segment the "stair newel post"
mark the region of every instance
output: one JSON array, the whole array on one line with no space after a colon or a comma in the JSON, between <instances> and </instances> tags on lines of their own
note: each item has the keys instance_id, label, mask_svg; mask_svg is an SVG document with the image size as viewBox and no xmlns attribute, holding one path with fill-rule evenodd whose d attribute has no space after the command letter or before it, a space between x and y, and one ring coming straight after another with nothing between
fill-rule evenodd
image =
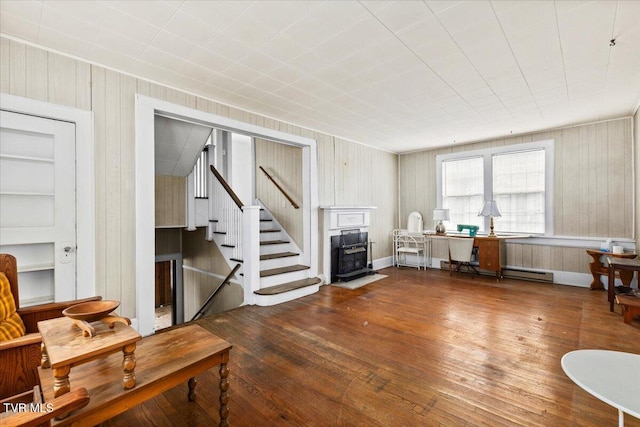
<instances>
[{"instance_id":1,"label":"stair newel post","mask_svg":"<svg viewBox=\"0 0 640 427\"><path fill-rule=\"evenodd\" d=\"M242 246L243 250L243 278L244 304L254 304L254 291L260 290L260 206L249 206L245 205L242 210L242 226L243 232L242 234L243 242Z\"/></svg>"}]
</instances>

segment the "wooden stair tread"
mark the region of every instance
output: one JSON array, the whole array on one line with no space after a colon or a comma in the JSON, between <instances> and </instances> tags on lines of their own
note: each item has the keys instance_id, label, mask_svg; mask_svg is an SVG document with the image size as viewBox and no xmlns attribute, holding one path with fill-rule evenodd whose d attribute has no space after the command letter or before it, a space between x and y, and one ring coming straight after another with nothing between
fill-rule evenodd
<instances>
[{"instance_id":1,"label":"wooden stair tread","mask_svg":"<svg viewBox=\"0 0 640 427\"><path fill-rule=\"evenodd\" d=\"M322 281L318 278L307 278L309 279L304 279L290 282L279 285L266 288L255 291L254 293L258 295L274 295L286 292L305 287L315 285Z\"/></svg>"},{"instance_id":2,"label":"wooden stair tread","mask_svg":"<svg viewBox=\"0 0 640 427\"><path fill-rule=\"evenodd\" d=\"M261 240L260 245L269 245L280 244L284 244L289 243L289 241L283 240L275 240L271 241L262 241Z\"/></svg>"},{"instance_id":3,"label":"wooden stair tread","mask_svg":"<svg viewBox=\"0 0 640 427\"><path fill-rule=\"evenodd\" d=\"M260 255L260 260L267 260L295 256L299 255L299 254L291 252L284 252L280 253L266 254Z\"/></svg>"},{"instance_id":4,"label":"wooden stair tread","mask_svg":"<svg viewBox=\"0 0 640 427\"><path fill-rule=\"evenodd\" d=\"M282 230L278 229L262 229L264 230L260 230L260 233L279 232Z\"/></svg>"},{"instance_id":5,"label":"wooden stair tread","mask_svg":"<svg viewBox=\"0 0 640 427\"><path fill-rule=\"evenodd\" d=\"M299 265L294 265L290 266L282 267L272 269L264 270L260 272L260 277L265 277L299 271L305 270L310 268L309 266Z\"/></svg>"}]
</instances>

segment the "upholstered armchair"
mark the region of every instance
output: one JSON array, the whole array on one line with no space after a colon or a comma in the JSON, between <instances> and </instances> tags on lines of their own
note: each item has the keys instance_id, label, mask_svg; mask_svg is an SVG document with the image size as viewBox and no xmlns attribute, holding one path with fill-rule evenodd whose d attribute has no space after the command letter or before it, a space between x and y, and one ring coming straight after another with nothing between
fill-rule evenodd
<instances>
[{"instance_id":1,"label":"upholstered armchair","mask_svg":"<svg viewBox=\"0 0 640 427\"><path fill-rule=\"evenodd\" d=\"M0 273L4 273L8 280L18 314L22 320L26 331L26 335L0 342L0 399L4 399L33 389L35 385L40 385L37 368L40 364L41 356L41 337L37 327L37 322L63 316L61 311L70 306L89 301L101 300L101 296L72 301L45 304L20 308L19 301L17 266L16 258L9 254L0 254Z\"/></svg>"}]
</instances>

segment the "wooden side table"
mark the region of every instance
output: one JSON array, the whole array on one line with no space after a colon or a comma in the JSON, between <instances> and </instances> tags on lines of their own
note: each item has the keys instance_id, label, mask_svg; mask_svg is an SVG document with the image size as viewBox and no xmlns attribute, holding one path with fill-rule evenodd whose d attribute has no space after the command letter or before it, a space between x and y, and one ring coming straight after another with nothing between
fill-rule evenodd
<instances>
[{"instance_id":1,"label":"wooden side table","mask_svg":"<svg viewBox=\"0 0 640 427\"><path fill-rule=\"evenodd\" d=\"M103 322L95 322L91 325L95 328L96 335L92 337L85 337L82 330L76 326L72 320L66 317L62 317L37 323L42 336L43 346L43 361L47 361L52 369L55 380L53 386L55 398L70 391L69 375L71 368L119 351L123 351L122 370L123 374L122 385L124 389L131 389L136 385L135 373L136 360L134 354L136 347L136 342L141 339L141 335L130 326L120 323L115 323L113 329Z\"/></svg>"},{"instance_id":2,"label":"wooden side table","mask_svg":"<svg viewBox=\"0 0 640 427\"><path fill-rule=\"evenodd\" d=\"M601 261L601 257L604 255L617 258L624 258L633 259L638 255L631 253L615 254L598 250L587 249L586 251L592 258L590 265L590 270L593 277L593 281L590 285L590 290L598 290L605 289L600 279L601 275L609 275L609 270ZM633 277L633 272L625 271L619 271L620 277L624 285L628 287Z\"/></svg>"}]
</instances>

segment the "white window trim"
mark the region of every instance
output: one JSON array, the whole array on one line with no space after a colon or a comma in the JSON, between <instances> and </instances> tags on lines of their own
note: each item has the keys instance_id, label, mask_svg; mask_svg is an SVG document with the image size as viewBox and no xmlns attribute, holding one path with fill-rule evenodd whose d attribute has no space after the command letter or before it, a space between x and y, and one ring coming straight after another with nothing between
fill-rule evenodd
<instances>
[{"instance_id":1,"label":"white window trim","mask_svg":"<svg viewBox=\"0 0 640 427\"><path fill-rule=\"evenodd\" d=\"M493 195L492 162L492 155L501 154L539 149L545 149L545 229L544 236L553 236L554 230L554 208L553 204L554 182L554 140L542 140L533 142L502 146L491 147L477 150L464 151L439 155L436 156L436 186L437 206L441 207L443 202L442 187L442 161L460 160L475 157L482 157L484 161L484 188L485 200ZM489 230L489 219L486 217L484 230Z\"/></svg>"}]
</instances>

